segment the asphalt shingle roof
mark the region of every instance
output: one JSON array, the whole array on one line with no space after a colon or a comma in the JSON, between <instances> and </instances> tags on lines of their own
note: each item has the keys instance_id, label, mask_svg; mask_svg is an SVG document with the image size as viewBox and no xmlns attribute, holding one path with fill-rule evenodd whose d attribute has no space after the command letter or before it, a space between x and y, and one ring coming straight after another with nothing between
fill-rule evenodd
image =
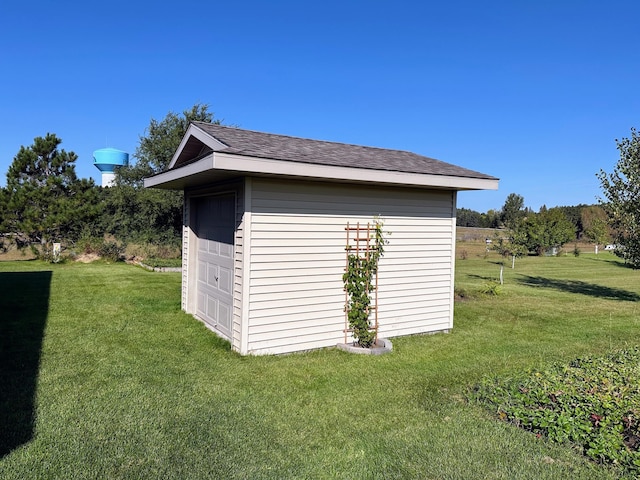
<instances>
[{"instance_id":1,"label":"asphalt shingle roof","mask_svg":"<svg viewBox=\"0 0 640 480\"><path fill-rule=\"evenodd\" d=\"M238 155L277 160L311 164L408 173L464 177L493 180L497 178L491 176L407 151L387 149L308 139L282 135L258 132L200 122L193 122L196 126L226 146L222 152Z\"/></svg>"}]
</instances>

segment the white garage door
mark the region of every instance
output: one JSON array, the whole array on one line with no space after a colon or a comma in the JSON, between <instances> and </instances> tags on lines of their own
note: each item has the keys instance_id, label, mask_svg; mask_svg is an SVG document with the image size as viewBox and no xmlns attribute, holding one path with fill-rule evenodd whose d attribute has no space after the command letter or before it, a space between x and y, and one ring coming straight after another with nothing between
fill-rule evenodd
<instances>
[{"instance_id":1,"label":"white garage door","mask_svg":"<svg viewBox=\"0 0 640 480\"><path fill-rule=\"evenodd\" d=\"M200 198L196 200L196 231L198 238L197 267L197 306L196 315L201 319L227 337L231 339L232 321L233 289L233 262L235 219L235 195L220 195Z\"/></svg>"}]
</instances>

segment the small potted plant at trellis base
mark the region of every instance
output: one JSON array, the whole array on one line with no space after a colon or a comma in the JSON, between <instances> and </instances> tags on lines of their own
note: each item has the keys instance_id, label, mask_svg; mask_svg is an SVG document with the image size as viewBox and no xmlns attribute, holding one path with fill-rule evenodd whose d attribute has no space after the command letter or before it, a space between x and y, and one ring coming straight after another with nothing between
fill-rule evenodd
<instances>
[{"instance_id":1,"label":"small potted plant at trellis base","mask_svg":"<svg viewBox=\"0 0 640 480\"><path fill-rule=\"evenodd\" d=\"M345 294L345 343L337 345L342 349L352 353L379 354L391 351L392 347L390 340L378 338L377 286L378 264L384 253L384 247L387 242L384 237L383 224L381 218L376 218L373 224L369 223L362 225L358 223L354 226L347 225L346 229L347 233L347 262L343 279ZM354 342L350 345L346 341L346 332L353 333ZM354 235L349 234L354 231Z\"/></svg>"}]
</instances>

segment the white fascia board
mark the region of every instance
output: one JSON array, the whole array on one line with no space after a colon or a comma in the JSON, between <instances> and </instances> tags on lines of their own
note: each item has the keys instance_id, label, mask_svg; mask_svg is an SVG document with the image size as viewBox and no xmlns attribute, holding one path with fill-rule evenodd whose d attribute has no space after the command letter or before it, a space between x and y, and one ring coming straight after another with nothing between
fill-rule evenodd
<instances>
[{"instance_id":1,"label":"white fascia board","mask_svg":"<svg viewBox=\"0 0 640 480\"><path fill-rule=\"evenodd\" d=\"M227 146L218 141L210 135L205 132L200 128L193 124L190 124L181 142L173 156L168 167L169 170L174 167L177 160L189 139L192 137L196 138L209 147L214 151L227 148Z\"/></svg>"},{"instance_id":2,"label":"white fascia board","mask_svg":"<svg viewBox=\"0 0 640 480\"><path fill-rule=\"evenodd\" d=\"M173 170L169 170L151 177L149 177L144 179L144 187L148 188L157 186L183 178L203 173L214 169L213 153L191 164Z\"/></svg>"},{"instance_id":3,"label":"white fascia board","mask_svg":"<svg viewBox=\"0 0 640 480\"><path fill-rule=\"evenodd\" d=\"M221 152L214 152L214 169L219 170L225 170L246 173L289 176L293 177L355 182L429 187L460 190L498 190L498 179L489 179L453 176L420 174L378 170L310 164L235 155Z\"/></svg>"}]
</instances>

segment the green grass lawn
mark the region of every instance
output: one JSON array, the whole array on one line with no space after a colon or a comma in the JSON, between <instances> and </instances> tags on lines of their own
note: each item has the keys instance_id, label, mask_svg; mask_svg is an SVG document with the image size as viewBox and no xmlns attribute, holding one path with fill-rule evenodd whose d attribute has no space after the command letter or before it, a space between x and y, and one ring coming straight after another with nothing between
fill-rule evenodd
<instances>
[{"instance_id":1,"label":"green grass lawn","mask_svg":"<svg viewBox=\"0 0 640 480\"><path fill-rule=\"evenodd\" d=\"M505 268L505 284L499 297L477 295L482 286L499 275L498 257L458 259L456 284L474 298L457 303L453 333L394 339L394 352L381 356L354 356L334 349L274 357L241 357L189 315L180 311L180 273L153 273L125 264L48 264L37 262L0 262L0 478L134 478L339 478L502 479L617 478L619 472L587 461L569 445L558 445L494 419L484 408L464 401L469 387L489 375L507 375L554 362L638 344L640 273L624 267L610 254L520 259L515 270Z\"/></svg>"}]
</instances>

